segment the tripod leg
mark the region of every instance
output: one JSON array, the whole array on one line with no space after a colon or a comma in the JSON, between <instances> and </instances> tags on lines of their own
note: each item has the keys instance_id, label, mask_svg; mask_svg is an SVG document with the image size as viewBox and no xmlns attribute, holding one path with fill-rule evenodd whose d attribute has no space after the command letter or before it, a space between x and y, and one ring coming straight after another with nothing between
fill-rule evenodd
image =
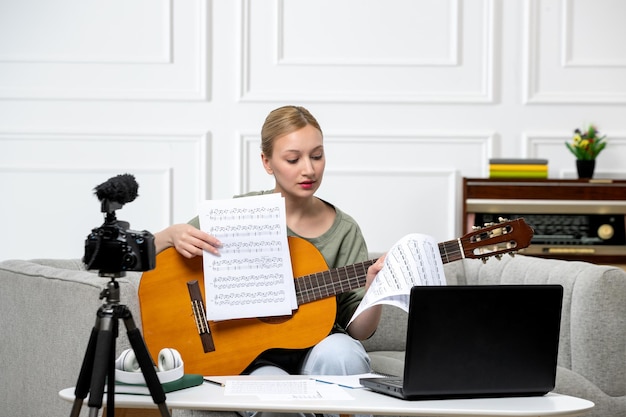
<instances>
[{"instance_id":1,"label":"tripod leg","mask_svg":"<svg viewBox=\"0 0 626 417\"><path fill-rule=\"evenodd\" d=\"M92 410L99 410L102 406L102 400L104 392L104 386L108 369L109 371L108 363L112 357L111 352L113 344L113 317L105 313L105 316L100 318L100 326L98 333L94 359L89 399L88 404Z\"/></svg>"},{"instance_id":2,"label":"tripod leg","mask_svg":"<svg viewBox=\"0 0 626 417\"><path fill-rule=\"evenodd\" d=\"M107 402L106 413L107 417L114 417L115 411L115 342L118 336L119 332L119 323L117 317L115 317L112 323L113 327L113 336L110 349L108 363L107 393Z\"/></svg>"},{"instance_id":3,"label":"tripod leg","mask_svg":"<svg viewBox=\"0 0 626 417\"><path fill-rule=\"evenodd\" d=\"M80 413L83 402L89 392L89 387L95 354L97 338L98 334L99 318L97 318L95 327L92 330L88 344L79 375L75 390L75 398L71 412L69 417L78 417Z\"/></svg>"},{"instance_id":4,"label":"tripod leg","mask_svg":"<svg viewBox=\"0 0 626 417\"><path fill-rule=\"evenodd\" d=\"M125 312L123 316L125 325L127 329L128 338L133 349L154 402L159 408L162 417L170 417L170 413L165 403L166 397L155 370L154 365L140 332L136 326L131 314L130 310L125 308Z\"/></svg>"}]
</instances>

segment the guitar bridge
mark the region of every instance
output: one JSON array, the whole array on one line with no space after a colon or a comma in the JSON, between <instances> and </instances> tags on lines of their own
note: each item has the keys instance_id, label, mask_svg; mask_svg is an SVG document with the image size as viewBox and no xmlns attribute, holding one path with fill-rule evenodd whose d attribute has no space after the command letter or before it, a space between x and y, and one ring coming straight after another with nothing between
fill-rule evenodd
<instances>
[{"instance_id":1,"label":"guitar bridge","mask_svg":"<svg viewBox=\"0 0 626 417\"><path fill-rule=\"evenodd\" d=\"M215 348L213 338L211 334L208 322L205 312L206 310L197 280L187 282L188 289L191 301L192 312L203 347L204 352L206 353L215 351Z\"/></svg>"}]
</instances>

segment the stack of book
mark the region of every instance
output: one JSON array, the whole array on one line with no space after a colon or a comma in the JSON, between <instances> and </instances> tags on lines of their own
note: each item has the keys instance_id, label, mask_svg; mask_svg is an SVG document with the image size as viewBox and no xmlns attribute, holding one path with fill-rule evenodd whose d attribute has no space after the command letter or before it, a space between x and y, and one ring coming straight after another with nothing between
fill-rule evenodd
<instances>
[{"instance_id":1,"label":"stack of book","mask_svg":"<svg viewBox=\"0 0 626 417\"><path fill-rule=\"evenodd\" d=\"M548 178L548 159L519 158L493 158L489 160L489 178Z\"/></svg>"}]
</instances>

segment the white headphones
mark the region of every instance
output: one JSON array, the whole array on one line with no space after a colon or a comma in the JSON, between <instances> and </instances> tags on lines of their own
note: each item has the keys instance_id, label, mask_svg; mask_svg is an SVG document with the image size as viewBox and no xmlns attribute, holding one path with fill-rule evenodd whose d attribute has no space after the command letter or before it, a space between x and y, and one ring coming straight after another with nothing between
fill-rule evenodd
<instances>
[{"instance_id":1,"label":"white headphones","mask_svg":"<svg viewBox=\"0 0 626 417\"><path fill-rule=\"evenodd\" d=\"M176 369L183 365L182 357L178 351L172 348L164 348L159 352L157 366L159 373ZM140 372L141 370L134 352L132 349L125 349L115 361L115 368L122 371L129 372Z\"/></svg>"},{"instance_id":2,"label":"white headphones","mask_svg":"<svg viewBox=\"0 0 626 417\"><path fill-rule=\"evenodd\" d=\"M183 365L182 357L178 351L172 348L163 348L159 353L157 366L160 371L164 371L177 369Z\"/></svg>"}]
</instances>

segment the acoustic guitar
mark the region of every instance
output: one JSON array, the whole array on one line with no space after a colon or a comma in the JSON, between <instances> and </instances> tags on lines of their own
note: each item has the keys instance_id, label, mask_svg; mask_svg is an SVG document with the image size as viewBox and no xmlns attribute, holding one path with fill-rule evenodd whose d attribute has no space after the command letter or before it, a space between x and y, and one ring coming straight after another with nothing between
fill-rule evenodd
<instances>
[{"instance_id":1,"label":"acoustic guitar","mask_svg":"<svg viewBox=\"0 0 626 417\"><path fill-rule=\"evenodd\" d=\"M334 323L336 312L335 295L365 286L366 269L376 261L371 260L344 267L329 270L323 257L313 245L301 238L288 237L298 307L291 316L263 318L251 318L217 321L206 321L202 257L186 258L178 254L174 248L170 248L157 255L157 268L144 273L140 281L139 296L143 333L147 348L153 355L165 347L175 348L180 352L185 364L185 372L206 375L238 375L261 353L271 348L300 349L313 346L329 334ZM521 219L487 225L456 240L438 243L443 264L465 258L486 259L492 256L500 257L505 253L511 253L528 246L534 231Z\"/></svg>"}]
</instances>

